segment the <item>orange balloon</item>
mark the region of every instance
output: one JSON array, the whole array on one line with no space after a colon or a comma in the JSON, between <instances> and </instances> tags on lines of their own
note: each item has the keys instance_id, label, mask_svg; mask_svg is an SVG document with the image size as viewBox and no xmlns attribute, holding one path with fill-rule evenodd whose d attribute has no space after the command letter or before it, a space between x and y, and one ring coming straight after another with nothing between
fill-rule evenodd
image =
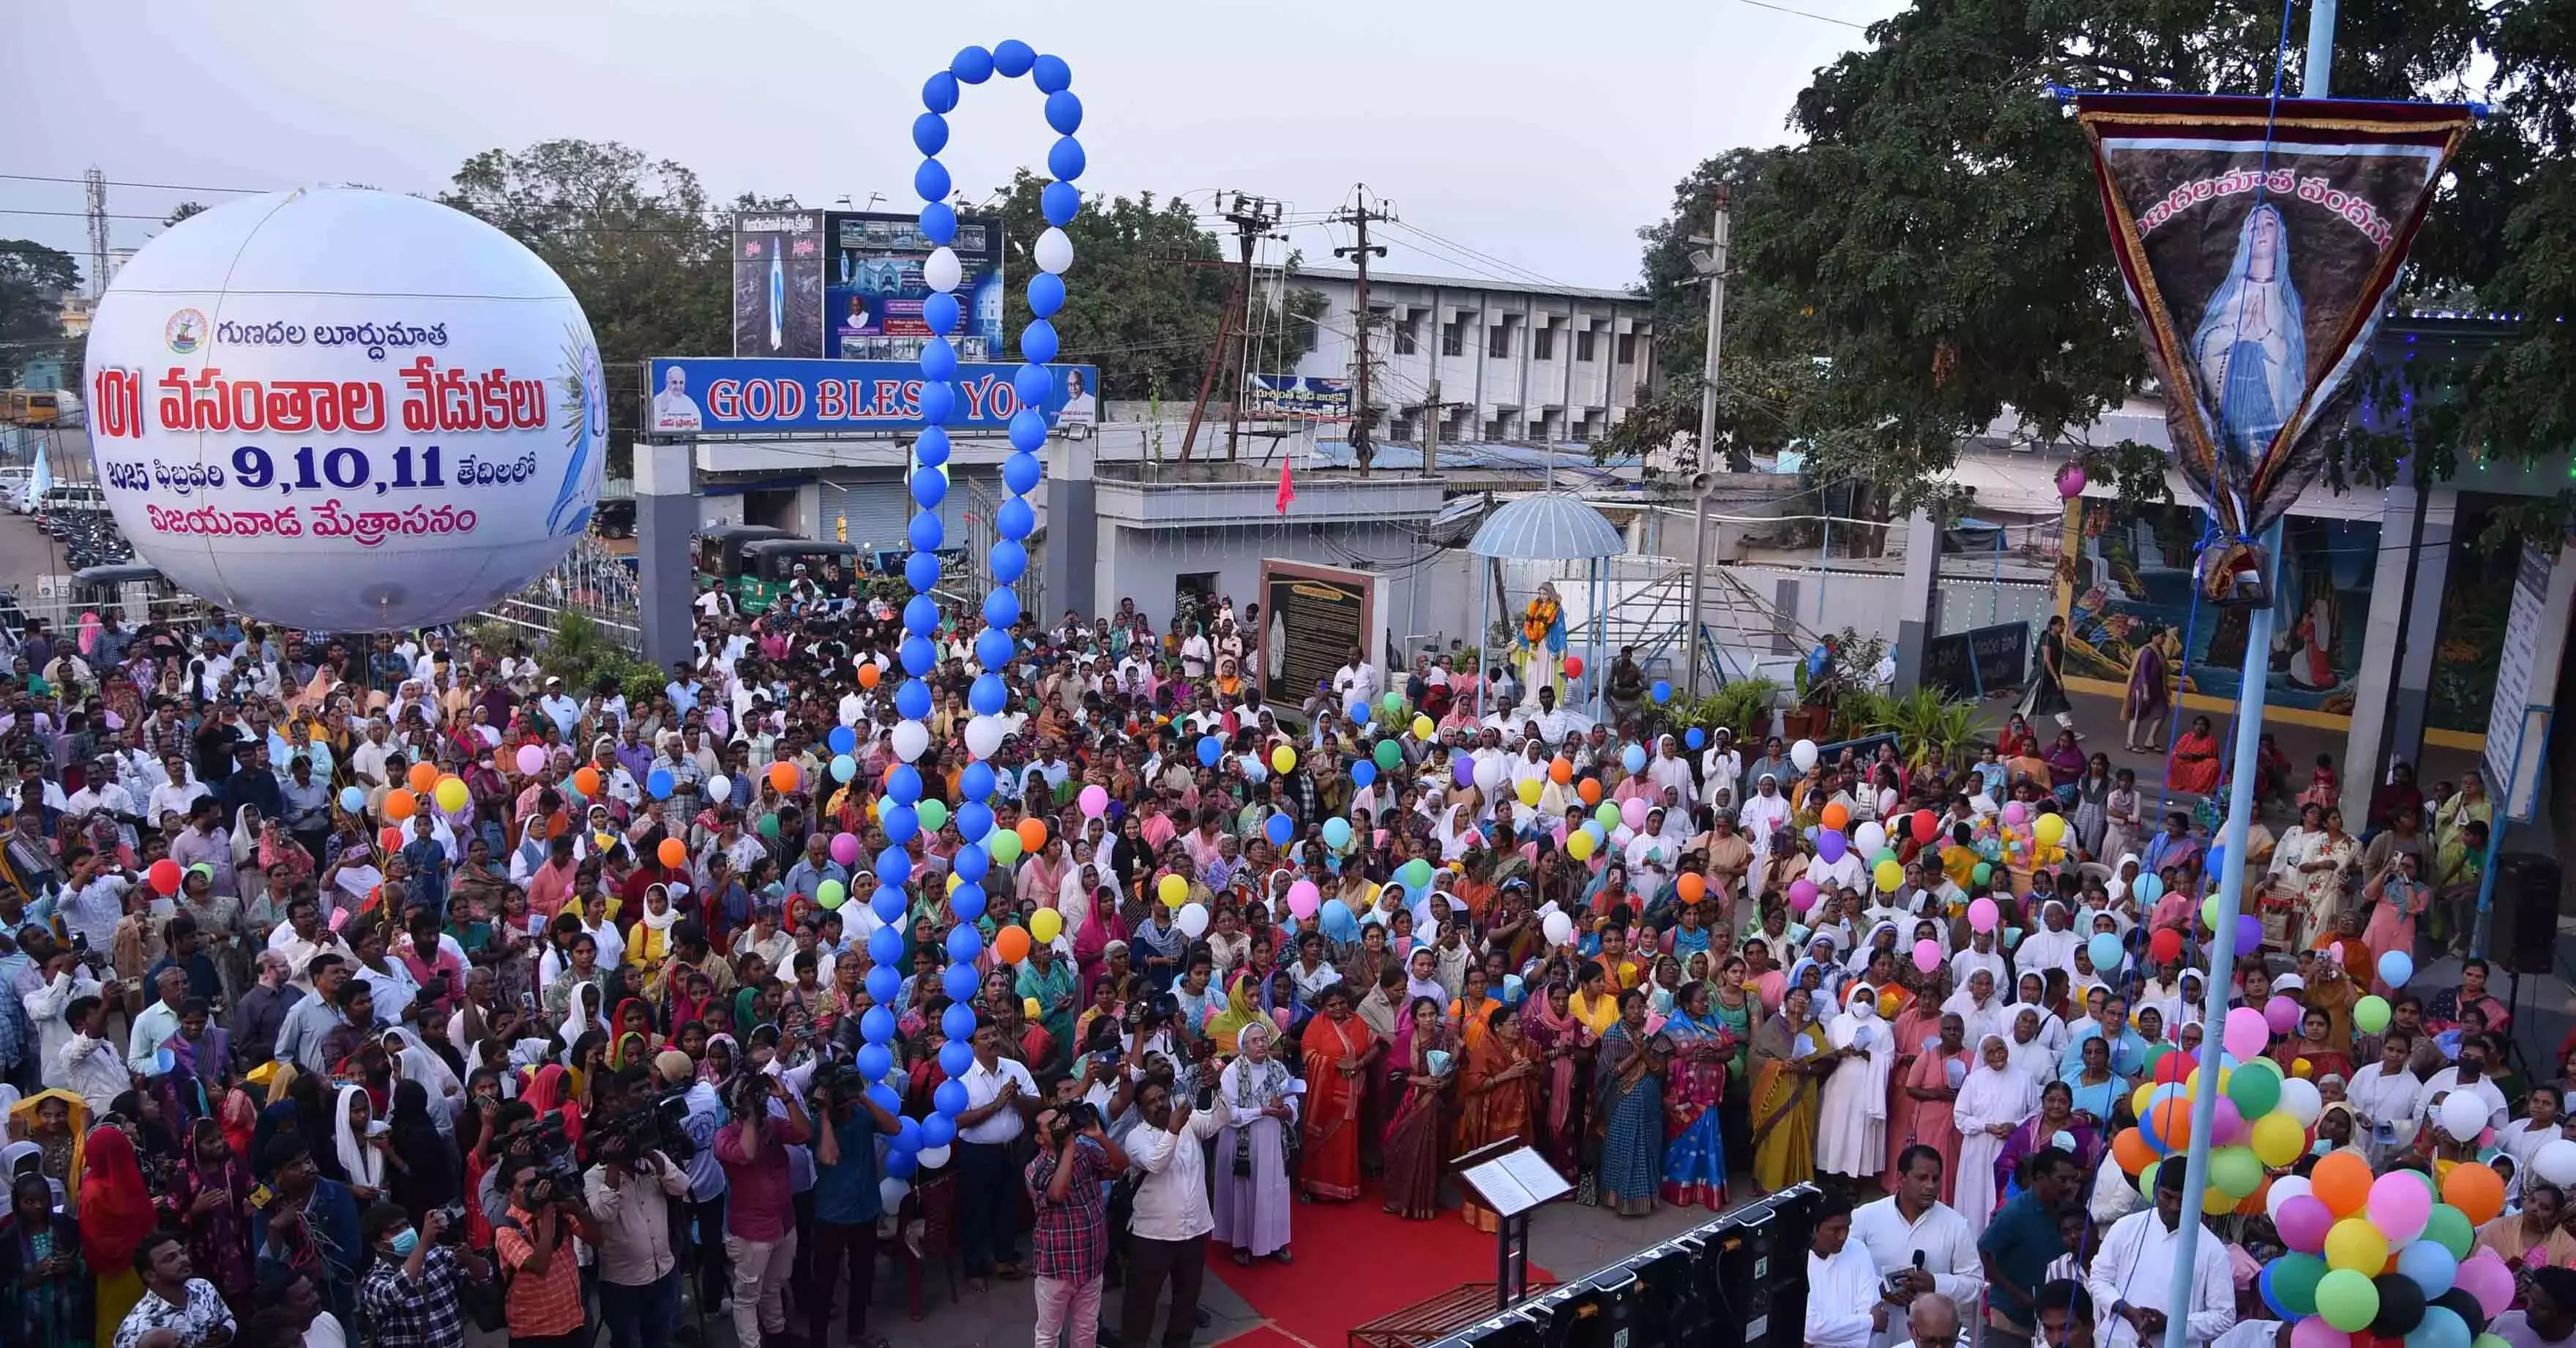
<instances>
[{"instance_id":1,"label":"orange balloon","mask_svg":"<svg viewBox=\"0 0 2576 1348\"><path fill-rule=\"evenodd\" d=\"M1848 809L1839 802L1829 802L1823 808L1820 814L1820 823L1823 828L1839 832L1845 830L1849 823Z\"/></svg>"},{"instance_id":2,"label":"orange balloon","mask_svg":"<svg viewBox=\"0 0 2576 1348\"><path fill-rule=\"evenodd\" d=\"M2242 1215L2250 1215L2268 1212L2268 1194L2273 1182L2271 1177L2267 1175L2256 1191L2236 1205L2235 1211ZM2395 1256L2392 1252L2392 1270Z\"/></svg>"},{"instance_id":3,"label":"orange balloon","mask_svg":"<svg viewBox=\"0 0 2576 1348\"><path fill-rule=\"evenodd\" d=\"M2157 1105L2151 1110L2149 1123L2156 1138L2188 1139L2190 1131L2191 1103L2188 1098L2175 1098ZM2182 1148L2174 1148L2174 1154L2179 1154Z\"/></svg>"},{"instance_id":4,"label":"orange balloon","mask_svg":"<svg viewBox=\"0 0 2576 1348\"><path fill-rule=\"evenodd\" d=\"M413 792L425 794L434 789L440 776L439 771L433 762L417 762L408 769L406 781Z\"/></svg>"},{"instance_id":5,"label":"orange balloon","mask_svg":"<svg viewBox=\"0 0 2576 1348\"><path fill-rule=\"evenodd\" d=\"M2155 1164L2158 1158L2153 1146L2137 1127L2124 1129L2115 1137L2112 1150L2115 1159L2123 1171L2132 1175L2140 1174L2149 1166Z\"/></svg>"},{"instance_id":6,"label":"orange balloon","mask_svg":"<svg viewBox=\"0 0 2576 1348\"><path fill-rule=\"evenodd\" d=\"M600 794L602 784L600 774L594 767L586 765L576 771L573 780L575 790L584 797L594 797Z\"/></svg>"},{"instance_id":7,"label":"orange balloon","mask_svg":"<svg viewBox=\"0 0 2576 1348\"><path fill-rule=\"evenodd\" d=\"M857 679L862 689L874 689L881 680L881 672L878 666L873 663L863 663L858 667Z\"/></svg>"},{"instance_id":8,"label":"orange balloon","mask_svg":"<svg viewBox=\"0 0 2576 1348\"><path fill-rule=\"evenodd\" d=\"M688 859L687 847L683 841L677 838L665 837L657 848L657 857L665 868L677 869L685 865Z\"/></svg>"},{"instance_id":9,"label":"orange balloon","mask_svg":"<svg viewBox=\"0 0 2576 1348\"><path fill-rule=\"evenodd\" d=\"M388 826L378 834L378 841L381 849L389 853L399 851L403 845L400 830Z\"/></svg>"},{"instance_id":10,"label":"orange balloon","mask_svg":"<svg viewBox=\"0 0 2576 1348\"><path fill-rule=\"evenodd\" d=\"M2504 1199L2504 1185L2499 1175L2484 1162L2467 1162L2455 1166L2441 1184L2443 1200L2460 1211L2475 1226L2489 1221L2501 1212Z\"/></svg>"},{"instance_id":11,"label":"orange balloon","mask_svg":"<svg viewBox=\"0 0 2576 1348\"><path fill-rule=\"evenodd\" d=\"M777 762L772 765L768 772L769 782L782 794L794 791L799 783L799 774L794 765L786 762Z\"/></svg>"},{"instance_id":12,"label":"orange balloon","mask_svg":"<svg viewBox=\"0 0 2576 1348\"><path fill-rule=\"evenodd\" d=\"M1561 785L1571 781L1574 767L1568 759L1560 756L1552 761L1549 771L1550 780Z\"/></svg>"},{"instance_id":13,"label":"orange balloon","mask_svg":"<svg viewBox=\"0 0 2576 1348\"><path fill-rule=\"evenodd\" d=\"M1014 926L1004 928L998 933L994 944L996 953L1000 960L1006 963L1017 963L1027 958L1030 947L1030 936L1024 929Z\"/></svg>"},{"instance_id":14,"label":"orange balloon","mask_svg":"<svg viewBox=\"0 0 2576 1348\"><path fill-rule=\"evenodd\" d=\"M1048 828L1042 819L1031 818L1022 820L1015 828L1025 852L1038 852L1045 846L1048 838Z\"/></svg>"},{"instance_id":15,"label":"orange balloon","mask_svg":"<svg viewBox=\"0 0 2576 1348\"><path fill-rule=\"evenodd\" d=\"M2310 1174L2311 1192L2338 1218L2353 1216L2365 1208L2374 1179L2369 1164L2358 1154L2337 1150L2320 1159ZM2495 1216L2495 1209L2491 1208L2484 1217L2472 1217L2473 1224ZM2501 1207L2501 1187L2499 1183L2495 1197L2495 1208Z\"/></svg>"},{"instance_id":16,"label":"orange balloon","mask_svg":"<svg viewBox=\"0 0 2576 1348\"><path fill-rule=\"evenodd\" d=\"M1705 891L1705 881L1698 873L1684 873L1676 883L1676 889L1681 900L1685 903L1696 903L1701 899Z\"/></svg>"},{"instance_id":17,"label":"orange balloon","mask_svg":"<svg viewBox=\"0 0 2576 1348\"><path fill-rule=\"evenodd\" d=\"M400 821L409 819L417 810L417 798L409 791L398 788L387 793L383 805L383 813L389 820Z\"/></svg>"},{"instance_id":18,"label":"orange balloon","mask_svg":"<svg viewBox=\"0 0 2576 1348\"><path fill-rule=\"evenodd\" d=\"M1598 805L1601 795L1601 788L1597 779L1587 777L1578 785L1578 795L1586 806Z\"/></svg>"}]
</instances>

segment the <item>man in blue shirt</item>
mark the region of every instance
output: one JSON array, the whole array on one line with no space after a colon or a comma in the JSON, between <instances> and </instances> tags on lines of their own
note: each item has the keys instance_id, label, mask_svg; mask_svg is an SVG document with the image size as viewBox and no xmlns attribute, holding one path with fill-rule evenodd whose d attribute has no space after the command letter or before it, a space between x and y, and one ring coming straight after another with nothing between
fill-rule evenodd
<instances>
[{"instance_id":1,"label":"man in blue shirt","mask_svg":"<svg viewBox=\"0 0 2576 1348\"><path fill-rule=\"evenodd\" d=\"M877 1223L882 1207L874 1139L878 1133L896 1134L902 1123L862 1090L858 1072L826 1069L826 1080L817 1092L813 1236L815 1247L811 1284L816 1289L808 1308L810 1345L825 1345L842 1262L848 1263L850 1283L847 1344L869 1345L865 1321L873 1293Z\"/></svg>"},{"instance_id":2,"label":"man in blue shirt","mask_svg":"<svg viewBox=\"0 0 2576 1348\"><path fill-rule=\"evenodd\" d=\"M823 881L839 881L847 891L849 875L846 869L829 857L829 840L826 834L818 832L808 838L803 857L787 872L785 883L789 893L814 901Z\"/></svg>"},{"instance_id":3,"label":"man in blue shirt","mask_svg":"<svg viewBox=\"0 0 2576 1348\"><path fill-rule=\"evenodd\" d=\"M1977 1243L1989 1291L1985 1342L2004 1348L2030 1344L2036 1321L2037 1292L2047 1280L2047 1268L2066 1251L2059 1220L2072 1180L2081 1171L2072 1153L2045 1145L2024 1158L2020 1179L2023 1187L1992 1219Z\"/></svg>"}]
</instances>

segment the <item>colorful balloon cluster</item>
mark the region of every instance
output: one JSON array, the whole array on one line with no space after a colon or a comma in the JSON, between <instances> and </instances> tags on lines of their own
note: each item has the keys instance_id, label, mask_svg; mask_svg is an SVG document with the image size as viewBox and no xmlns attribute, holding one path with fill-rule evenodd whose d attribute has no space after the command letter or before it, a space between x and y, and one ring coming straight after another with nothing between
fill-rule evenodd
<instances>
[{"instance_id":1,"label":"colorful balloon cluster","mask_svg":"<svg viewBox=\"0 0 2576 1348\"><path fill-rule=\"evenodd\" d=\"M2339 1348L2401 1338L2408 1348L2472 1348L2491 1317L2506 1308L2513 1296L2512 1273L2492 1250L2473 1250L2474 1229L2502 1211L2505 1185L2495 1170L2480 1162L2444 1163L2441 1180L2409 1169L2377 1176L2355 1151L2329 1151L2305 1177L2274 1173L2293 1164L2311 1148L2308 1130L2324 1108L2318 1089L2261 1055L2273 1031L2272 1008L2230 1010L2222 1029L2206 1211L2268 1214L2291 1253L2265 1267L2259 1286L2269 1308L2294 1323L2291 1342L2301 1348ZM2133 1098L2141 1123L2115 1136L2112 1155L2151 1200L2157 1162L2188 1149L2193 1094L2201 1084L2202 1065L2182 1050L2166 1047L2150 1058L2150 1081ZM2475 1137L2485 1128L2484 1104L2464 1092L2450 1097L2476 1106L2478 1118L2457 1120Z\"/></svg>"}]
</instances>

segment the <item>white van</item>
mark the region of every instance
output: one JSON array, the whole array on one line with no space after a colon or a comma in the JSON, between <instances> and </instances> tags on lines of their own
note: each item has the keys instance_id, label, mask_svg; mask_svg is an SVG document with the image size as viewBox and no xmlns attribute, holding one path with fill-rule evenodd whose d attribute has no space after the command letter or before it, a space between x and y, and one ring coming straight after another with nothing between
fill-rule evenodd
<instances>
[{"instance_id":1,"label":"white van","mask_svg":"<svg viewBox=\"0 0 2576 1348\"><path fill-rule=\"evenodd\" d=\"M23 513L26 507L25 494L34 474L31 466L0 466L0 505L13 512Z\"/></svg>"},{"instance_id":2,"label":"white van","mask_svg":"<svg viewBox=\"0 0 2576 1348\"><path fill-rule=\"evenodd\" d=\"M104 513L108 509L102 490L96 484L56 485L48 489L33 504L31 513L40 517L84 513Z\"/></svg>"}]
</instances>

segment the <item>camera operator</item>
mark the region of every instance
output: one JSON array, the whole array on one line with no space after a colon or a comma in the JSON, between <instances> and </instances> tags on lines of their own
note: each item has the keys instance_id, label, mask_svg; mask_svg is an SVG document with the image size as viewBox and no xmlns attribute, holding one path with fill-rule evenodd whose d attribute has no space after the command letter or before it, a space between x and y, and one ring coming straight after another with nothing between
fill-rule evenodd
<instances>
[{"instance_id":1,"label":"camera operator","mask_svg":"<svg viewBox=\"0 0 2576 1348\"><path fill-rule=\"evenodd\" d=\"M1142 1348L1149 1342L1157 1299L1167 1277L1174 1293L1163 1348L1189 1348L1203 1279L1207 1241L1214 1228L1207 1178L1207 1146L1229 1119L1227 1108L1212 1082L1195 1099L1174 1097L1170 1084L1149 1077L1138 1090L1137 1106L1143 1120L1126 1138L1127 1157L1144 1176L1134 1195L1121 1323L1125 1348Z\"/></svg>"},{"instance_id":2,"label":"camera operator","mask_svg":"<svg viewBox=\"0 0 2576 1348\"><path fill-rule=\"evenodd\" d=\"M821 1112L813 1153L816 1175L813 1193L814 1254L808 1311L809 1345L826 1345L839 1268L847 1260L851 1287L847 1343L853 1348L883 1348L884 1340L867 1336L866 1322L874 1285L877 1224L882 1210L876 1136L897 1133L901 1121L866 1094L867 1083L854 1068L826 1068L817 1098Z\"/></svg>"},{"instance_id":3,"label":"camera operator","mask_svg":"<svg viewBox=\"0 0 2576 1348\"><path fill-rule=\"evenodd\" d=\"M1037 1348L1083 1348L1092 1342L1101 1307L1102 1278L1108 1243L1104 1198L1106 1184L1129 1166L1127 1155L1105 1135L1097 1110L1084 1103L1043 1108L1032 1123L1038 1151L1025 1170L1025 1183L1036 1214L1032 1240L1037 1315L1033 1340Z\"/></svg>"},{"instance_id":4,"label":"camera operator","mask_svg":"<svg viewBox=\"0 0 2576 1348\"><path fill-rule=\"evenodd\" d=\"M647 1147L629 1131L603 1135L595 1152L599 1162L586 1174L585 1189L588 1209L600 1232L596 1264L602 1304L614 1348L662 1348L679 1316L679 1272L670 1232L670 1200L682 1198L689 1189L688 1174L657 1147ZM654 1109L653 1076L639 1065L621 1070L610 1086L608 1119L648 1113Z\"/></svg>"},{"instance_id":5,"label":"camera operator","mask_svg":"<svg viewBox=\"0 0 2576 1348\"><path fill-rule=\"evenodd\" d=\"M403 1209L390 1203L371 1206L361 1219L361 1236L376 1256L359 1284L358 1302L376 1348L442 1348L463 1342L465 1332L456 1289L461 1276L481 1281L491 1275L483 1257L465 1246L445 1243L455 1211L448 1208L432 1209L416 1230Z\"/></svg>"},{"instance_id":6,"label":"camera operator","mask_svg":"<svg viewBox=\"0 0 2576 1348\"><path fill-rule=\"evenodd\" d=\"M585 1325L583 1294L574 1236L596 1245L601 1237L576 1190L561 1188L557 1179L541 1178L538 1164L511 1153L501 1162L511 1200L505 1221L496 1229L496 1253L511 1276L504 1305L512 1348L578 1348Z\"/></svg>"},{"instance_id":7,"label":"camera operator","mask_svg":"<svg viewBox=\"0 0 2576 1348\"><path fill-rule=\"evenodd\" d=\"M718 1132L713 1152L725 1171L728 1187L725 1244L733 1269L733 1312L738 1345L760 1345L764 1331L774 1338L786 1334L784 1293L793 1271L797 1244L791 1193L791 1166L787 1148L809 1142L811 1131L801 1100L781 1077L755 1072L738 1084L733 1120ZM784 1119L772 1119L772 1101L783 1107Z\"/></svg>"},{"instance_id":8,"label":"camera operator","mask_svg":"<svg viewBox=\"0 0 2576 1348\"><path fill-rule=\"evenodd\" d=\"M728 1263L718 1235L724 1228L727 1185L725 1171L715 1156L714 1144L723 1121L725 1105L715 1084L697 1077L695 1065L684 1052L668 1048L653 1059L653 1070L663 1090L686 1090L683 1128L695 1148L686 1164L686 1219L698 1237L689 1246L698 1284L698 1305L704 1309L716 1306L729 1288Z\"/></svg>"},{"instance_id":9,"label":"camera operator","mask_svg":"<svg viewBox=\"0 0 2576 1348\"><path fill-rule=\"evenodd\" d=\"M497 1228L507 1217L510 1202L507 1167L502 1162L516 1151L524 1155L524 1149L515 1145L535 1124L537 1116L533 1107L524 1101L511 1100L500 1103L493 1116L491 1133L484 1145L486 1165L475 1196L488 1224Z\"/></svg>"}]
</instances>

